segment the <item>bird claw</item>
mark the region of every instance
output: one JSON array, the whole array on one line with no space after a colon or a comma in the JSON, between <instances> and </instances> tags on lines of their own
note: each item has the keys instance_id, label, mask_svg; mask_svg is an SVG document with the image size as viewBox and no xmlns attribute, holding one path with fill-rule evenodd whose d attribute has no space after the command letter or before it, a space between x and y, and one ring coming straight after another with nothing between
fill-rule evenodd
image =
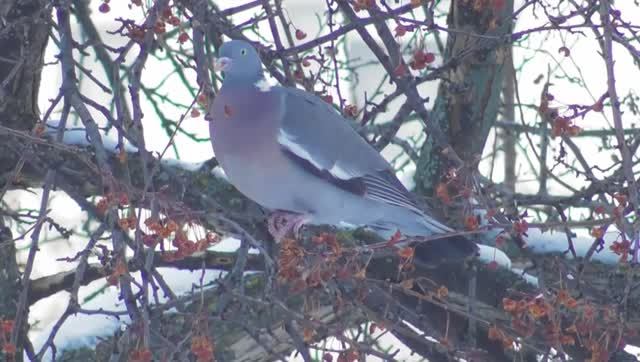
<instances>
[{"instance_id":1,"label":"bird claw","mask_svg":"<svg viewBox=\"0 0 640 362\"><path fill-rule=\"evenodd\" d=\"M292 233L294 238L299 238L301 229L308 220L308 216L307 215L276 211L270 215L267 221L268 231L274 238L276 242L280 242L290 233Z\"/></svg>"}]
</instances>

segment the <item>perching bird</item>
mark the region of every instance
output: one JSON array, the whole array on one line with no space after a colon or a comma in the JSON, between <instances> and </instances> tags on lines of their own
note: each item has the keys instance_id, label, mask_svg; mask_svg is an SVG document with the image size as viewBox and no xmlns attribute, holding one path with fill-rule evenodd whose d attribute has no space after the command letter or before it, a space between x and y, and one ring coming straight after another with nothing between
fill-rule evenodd
<instances>
[{"instance_id":1,"label":"perching bird","mask_svg":"<svg viewBox=\"0 0 640 362\"><path fill-rule=\"evenodd\" d=\"M241 192L267 209L296 215L286 227L298 229L302 224L327 224L339 226L365 226L388 238L397 231L406 236L430 236L453 231L420 210L410 194L396 177L389 163L357 133L341 115L322 99L301 89L269 85L264 77L259 57L253 46L245 41L234 40L221 45L215 67L223 71L224 81L210 108L210 133L215 156L232 184ZM478 246L461 236L435 240L419 244L415 252L416 258L427 263L468 257L476 252Z\"/></svg>"}]
</instances>

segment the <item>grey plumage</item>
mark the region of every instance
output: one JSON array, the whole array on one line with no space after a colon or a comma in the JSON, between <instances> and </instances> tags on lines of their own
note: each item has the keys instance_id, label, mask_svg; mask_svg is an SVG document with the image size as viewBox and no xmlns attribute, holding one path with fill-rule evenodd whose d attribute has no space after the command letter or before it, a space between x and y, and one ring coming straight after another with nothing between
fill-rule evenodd
<instances>
[{"instance_id":1,"label":"grey plumage","mask_svg":"<svg viewBox=\"0 0 640 362\"><path fill-rule=\"evenodd\" d=\"M242 41L232 41L224 44L220 50L220 58L225 77L222 87L212 103L210 110L212 118L210 129L214 153L231 182L244 194L268 209L289 211L305 215L308 223L322 224L369 226L387 238L397 230L408 236L426 236L450 232L449 228L425 214L418 208L411 195L397 179L387 161L352 129L347 120L319 97L299 89L265 85L258 54L250 44ZM464 240L432 243L431 248L441 244L443 248L458 248L461 256L467 256L475 251L475 243ZM430 254L437 260L437 251L431 250Z\"/></svg>"}]
</instances>

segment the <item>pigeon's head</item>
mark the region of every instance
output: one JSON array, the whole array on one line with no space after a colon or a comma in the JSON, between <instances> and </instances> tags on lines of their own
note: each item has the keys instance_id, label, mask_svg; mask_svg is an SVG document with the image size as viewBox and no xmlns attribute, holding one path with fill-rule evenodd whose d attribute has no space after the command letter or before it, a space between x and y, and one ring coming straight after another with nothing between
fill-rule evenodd
<instances>
[{"instance_id":1,"label":"pigeon's head","mask_svg":"<svg viewBox=\"0 0 640 362\"><path fill-rule=\"evenodd\" d=\"M262 78L262 67L258 53L250 43L240 40L233 40L223 44L219 50L219 57L215 60L214 69L223 71L226 79L231 78L237 79L256 80Z\"/></svg>"}]
</instances>

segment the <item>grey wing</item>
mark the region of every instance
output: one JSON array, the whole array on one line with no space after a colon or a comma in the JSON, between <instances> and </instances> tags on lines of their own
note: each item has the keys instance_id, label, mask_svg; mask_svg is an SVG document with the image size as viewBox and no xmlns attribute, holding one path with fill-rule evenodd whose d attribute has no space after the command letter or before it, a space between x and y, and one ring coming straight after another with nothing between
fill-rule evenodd
<instances>
[{"instance_id":1,"label":"grey wing","mask_svg":"<svg viewBox=\"0 0 640 362\"><path fill-rule=\"evenodd\" d=\"M284 110L278 136L278 140L285 154L309 172L328 181L345 190L378 201L408 209L420 215L424 215L414 201L411 195L395 176L388 162L351 127L348 121L323 100L316 96L299 89L279 87L275 90L283 92Z\"/></svg>"}]
</instances>

